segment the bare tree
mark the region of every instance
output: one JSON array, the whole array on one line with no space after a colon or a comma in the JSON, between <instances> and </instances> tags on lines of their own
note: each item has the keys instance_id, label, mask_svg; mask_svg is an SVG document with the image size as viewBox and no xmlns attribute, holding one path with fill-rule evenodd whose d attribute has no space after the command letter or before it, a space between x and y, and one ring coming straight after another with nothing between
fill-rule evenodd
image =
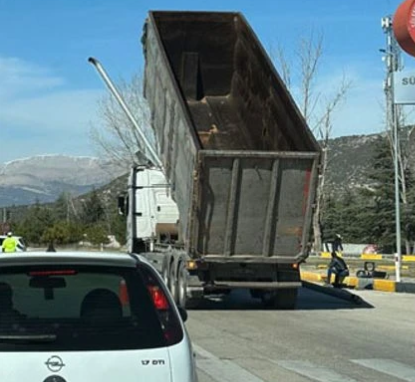
<instances>
[{"instance_id":1,"label":"bare tree","mask_svg":"<svg viewBox=\"0 0 415 382\"><path fill-rule=\"evenodd\" d=\"M300 40L299 47L297 54L300 62L301 70L301 91L300 95L301 99L301 107L305 121L310 121L320 98L320 93L315 93L315 88L317 72L320 65L323 52L323 35L321 34L315 38L313 32L309 38L302 37ZM316 128L321 128L318 124Z\"/></svg>"},{"instance_id":2,"label":"bare tree","mask_svg":"<svg viewBox=\"0 0 415 382\"><path fill-rule=\"evenodd\" d=\"M280 44L276 49L271 48L271 55L280 71L287 88L293 92L295 85L299 88L297 102L302 113L307 123L321 144L322 150L316 200L316 206L313 218L314 246L315 250L322 248L322 237L320 221L324 207L325 196L326 176L329 163L328 153L329 149L329 144L332 133L333 126L332 122L334 113L345 98L347 93L351 86L351 82L344 74L337 89L329 96L325 96L318 86L318 74L322 61L324 51L323 46L323 35L312 32L308 37L301 37L299 41L297 50L295 52L295 60L298 65L292 65L285 51Z\"/></svg>"},{"instance_id":3,"label":"bare tree","mask_svg":"<svg viewBox=\"0 0 415 382\"><path fill-rule=\"evenodd\" d=\"M93 125L90 132L90 137L100 156L107 158L112 162L122 167L128 168L133 164L142 164L146 161L141 153L145 152L141 139L137 131L117 102L112 95L108 93L99 101L99 125ZM147 139L154 145L155 140L150 123L150 112L146 102L142 94L142 78L136 74L130 81L120 81L117 85L118 89L135 118L138 123L142 128Z\"/></svg>"},{"instance_id":4,"label":"bare tree","mask_svg":"<svg viewBox=\"0 0 415 382\"><path fill-rule=\"evenodd\" d=\"M320 227L321 215L324 210L327 193L326 192L326 176L330 161L328 155L333 126L332 123L332 118L333 114L340 103L345 97L352 83L344 76L334 96L325 102L324 112L316 124L317 135L320 141L322 152L321 165L317 190L316 201L316 205L313 217L313 226L314 232L315 248L321 248L322 244L322 233Z\"/></svg>"}]
</instances>

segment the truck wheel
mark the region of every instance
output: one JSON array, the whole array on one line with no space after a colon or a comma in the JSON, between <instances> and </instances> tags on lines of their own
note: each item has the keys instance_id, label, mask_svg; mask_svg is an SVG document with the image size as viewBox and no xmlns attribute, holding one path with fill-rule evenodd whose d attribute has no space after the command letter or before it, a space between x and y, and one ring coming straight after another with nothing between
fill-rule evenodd
<instances>
[{"instance_id":1,"label":"truck wheel","mask_svg":"<svg viewBox=\"0 0 415 382\"><path fill-rule=\"evenodd\" d=\"M276 295L275 298L275 303L276 307L280 309L291 310L295 309L297 301L298 289L296 288L291 288L289 289L282 289L278 290Z\"/></svg>"},{"instance_id":2,"label":"truck wheel","mask_svg":"<svg viewBox=\"0 0 415 382\"><path fill-rule=\"evenodd\" d=\"M188 273L184 262L181 262L179 266L178 275L178 304L182 307L186 309L190 309L195 308L200 304L201 300L200 298L189 298L187 295L187 279Z\"/></svg>"},{"instance_id":3,"label":"truck wheel","mask_svg":"<svg viewBox=\"0 0 415 382\"><path fill-rule=\"evenodd\" d=\"M179 265L178 272L178 303L181 307L186 308L187 298L187 270L186 270L183 262L182 261Z\"/></svg>"},{"instance_id":4,"label":"truck wheel","mask_svg":"<svg viewBox=\"0 0 415 382\"><path fill-rule=\"evenodd\" d=\"M163 262L162 271L161 275L164 282L166 286L169 286L169 268L170 262L169 258L166 257Z\"/></svg>"},{"instance_id":5,"label":"truck wheel","mask_svg":"<svg viewBox=\"0 0 415 382\"><path fill-rule=\"evenodd\" d=\"M171 264L169 271L169 289L175 303L179 302L178 301L178 281L176 277L174 264L175 263Z\"/></svg>"}]
</instances>

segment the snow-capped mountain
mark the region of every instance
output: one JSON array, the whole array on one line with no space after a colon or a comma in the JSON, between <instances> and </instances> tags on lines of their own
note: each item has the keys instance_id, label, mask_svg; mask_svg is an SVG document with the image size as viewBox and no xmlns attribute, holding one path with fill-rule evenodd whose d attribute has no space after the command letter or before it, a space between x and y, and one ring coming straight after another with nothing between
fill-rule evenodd
<instances>
[{"instance_id":1,"label":"snow-capped mountain","mask_svg":"<svg viewBox=\"0 0 415 382\"><path fill-rule=\"evenodd\" d=\"M54 201L63 191L69 192L75 196L88 191L94 187L98 187L109 182L124 173L125 170L105 162L93 157L76 157L61 155L44 155L20 159L5 163L0 165L0 206L18 205L34 203L37 200L44 202Z\"/></svg>"}]
</instances>

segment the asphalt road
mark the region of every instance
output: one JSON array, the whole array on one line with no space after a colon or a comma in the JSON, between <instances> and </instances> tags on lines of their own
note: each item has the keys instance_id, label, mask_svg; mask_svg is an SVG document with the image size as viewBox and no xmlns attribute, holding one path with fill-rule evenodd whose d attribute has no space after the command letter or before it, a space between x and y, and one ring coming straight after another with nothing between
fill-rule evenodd
<instances>
[{"instance_id":1,"label":"asphalt road","mask_svg":"<svg viewBox=\"0 0 415 382\"><path fill-rule=\"evenodd\" d=\"M187 327L195 347L200 382L260 382L265 381L304 382L308 381L331 382L346 382L365 381L380 382L415 381L415 295L386 293L371 291L354 292L363 298L367 303L360 306L306 289L301 289L297 311L264 310L259 302L251 299L246 292L238 292L221 301L206 301L199 310L190 311Z\"/></svg>"}]
</instances>

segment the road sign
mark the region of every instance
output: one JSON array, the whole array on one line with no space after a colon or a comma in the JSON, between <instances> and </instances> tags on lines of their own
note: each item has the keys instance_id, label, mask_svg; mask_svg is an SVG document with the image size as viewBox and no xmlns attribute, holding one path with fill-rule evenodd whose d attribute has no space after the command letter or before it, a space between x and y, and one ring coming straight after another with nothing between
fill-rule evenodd
<instances>
[{"instance_id":1,"label":"road sign","mask_svg":"<svg viewBox=\"0 0 415 382\"><path fill-rule=\"evenodd\" d=\"M394 73L394 104L415 104L415 70L409 71L402 71Z\"/></svg>"}]
</instances>

